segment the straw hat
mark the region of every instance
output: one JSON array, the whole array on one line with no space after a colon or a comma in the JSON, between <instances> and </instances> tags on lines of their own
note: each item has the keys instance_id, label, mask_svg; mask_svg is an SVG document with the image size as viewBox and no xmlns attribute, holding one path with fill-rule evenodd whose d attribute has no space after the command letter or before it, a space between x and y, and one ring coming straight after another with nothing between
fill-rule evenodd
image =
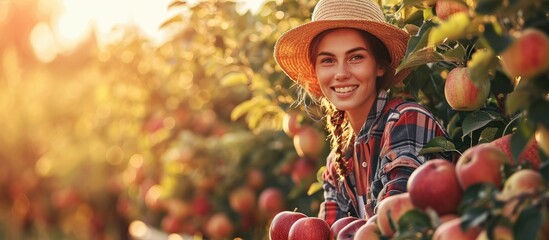
<instances>
[{"instance_id":1,"label":"straw hat","mask_svg":"<svg viewBox=\"0 0 549 240\"><path fill-rule=\"evenodd\" d=\"M379 6L371 0L320 0L315 7L312 16L312 21L299 26L292 29L283 34L276 43L274 51L274 56L277 63L288 76L302 86L315 97L320 97L322 93L308 57L309 46L313 38L318 34L326 30L336 28L353 28L363 30L370 33L378 38L384 43L388 50L391 60L390 65L393 69L397 68L406 51L408 39L411 37L408 33L393 25L386 22L385 17ZM392 80L390 86L403 80L410 71L405 70L398 73Z\"/></svg>"}]
</instances>

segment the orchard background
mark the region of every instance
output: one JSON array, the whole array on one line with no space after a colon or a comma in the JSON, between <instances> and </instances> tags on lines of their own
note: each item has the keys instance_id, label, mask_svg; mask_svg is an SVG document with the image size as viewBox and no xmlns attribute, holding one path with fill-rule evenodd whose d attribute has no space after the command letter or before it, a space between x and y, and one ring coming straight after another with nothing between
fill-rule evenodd
<instances>
[{"instance_id":1,"label":"orchard background","mask_svg":"<svg viewBox=\"0 0 549 240\"><path fill-rule=\"evenodd\" d=\"M156 46L133 25L122 25L113 30L116 40L101 46L93 33L71 51L45 61L38 58L29 38L38 26L48 25L55 18L56 10L44 11L47 0L2 0L0 4L0 158L0 239L180 239L184 237L266 239L270 219L279 211L296 209L312 217L317 213L322 196L318 175L322 173L328 148L322 119L311 100L297 105L297 88L276 65L272 55L274 44L281 34L309 19L316 1L266 1L257 12L238 12L233 1L175 1L166 6L173 13L158 27L171 34L169 39ZM402 84L391 89L392 96L418 101L430 109L448 130L452 141L436 139L424 150L462 152L474 146L509 135L509 157L521 160L505 170L508 174L521 168L535 168L548 180L547 155L549 151L549 12L547 0L506 0L454 1L380 0L389 22L413 34L402 67L413 68L412 74ZM517 236L538 231L547 213L547 191L528 198L525 218L519 218ZM461 77L471 79L474 85L459 84L450 91L464 91L452 97L445 96L445 85L454 68L468 68L467 73ZM493 208L480 207L464 213L475 225L494 222ZM466 104L467 108L452 108L449 102L474 92L472 86L483 86L487 91L476 94L477 105ZM519 44L516 39L526 30L537 29L546 37ZM524 58L532 61L510 70L511 62L504 68L504 52L511 49L509 61ZM520 157L523 150L532 144L540 145L527 157ZM496 201L473 194L467 200ZM451 9L462 9L460 13L445 15Z\"/></svg>"}]
</instances>

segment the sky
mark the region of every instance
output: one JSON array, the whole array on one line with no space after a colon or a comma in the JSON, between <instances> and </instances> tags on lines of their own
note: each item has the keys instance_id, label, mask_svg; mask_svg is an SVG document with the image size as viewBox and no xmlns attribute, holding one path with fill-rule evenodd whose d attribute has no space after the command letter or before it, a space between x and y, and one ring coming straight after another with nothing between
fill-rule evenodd
<instances>
[{"instance_id":1,"label":"sky","mask_svg":"<svg viewBox=\"0 0 549 240\"><path fill-rule=\"evenodd\" d=\"M35 54L41 61L46 62L52 61L58 55L73 49L84 39L90 35L92 26L95 28L96 36L100 46L105 43L109 42L110 38L117 38L112 33L113 27L123 24L131 24L137 26L154 43L161 43L164 36L158 26L174 15L168 10L167 6L175 0L94 0L90 1L74 0L58 0L60 4L60 12L56 15L57 17L51 24L41 23L35 26L31 34L31 41ZM257 11L263 4L265 0L235 0L242 9L237 9L242 12L249 10L253 12ZM206 0L187 0L190 5L200 1ZM51 0L43 0L39 3L49 4Z\"/></svg>"}]
</instances>

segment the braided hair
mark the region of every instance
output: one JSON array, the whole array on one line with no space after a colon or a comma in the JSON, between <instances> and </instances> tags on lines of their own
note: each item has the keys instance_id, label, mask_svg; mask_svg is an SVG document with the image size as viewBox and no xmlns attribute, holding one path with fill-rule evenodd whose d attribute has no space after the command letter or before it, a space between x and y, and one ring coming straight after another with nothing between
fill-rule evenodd
<instances>
[{"instance_id":1,"label":"braided hair","mask_svg":"<svg viewBox=\"0 0 549 240\"><path fill-rule=\"evenodd\" d=\"M327 98L322 97L318 100L326 115L326 127L329 133L330 141L330 146L333 151L334 155L333 159L338 177L341 181L348 173L347 164L349 157L344 155L354 149L353 145L355 137L353 130L347 117L344 111L336 108ZM395 71L390 66L390 57L387 49L383 43L375 36L367 32L357 29L361 35L364 41L368 43L377 62L385 71L384 75L376 79L376 90L389 89L390 79L394 77ZM337 29L329 29L319 34L313 38L309 47L309 58L312 68L314 72L318 50L318 46L323 37Z\"/></svg>"}]
</instances>

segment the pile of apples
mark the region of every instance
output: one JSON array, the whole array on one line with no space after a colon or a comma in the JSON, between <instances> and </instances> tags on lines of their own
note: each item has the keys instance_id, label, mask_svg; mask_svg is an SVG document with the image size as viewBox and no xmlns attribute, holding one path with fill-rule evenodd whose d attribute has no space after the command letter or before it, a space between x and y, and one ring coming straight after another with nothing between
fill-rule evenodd
<instances>
[{"instance_id":1,"label":"pile of apples","mask_svg":"<svg viewBox=\"0 0 549 240\"><path fill-rule=\"evenodd\" d=\"M513 239L513 233L512 226L516 221L520 213L524 208L524 198L539 196L546 190L546 183L540 172L536 169L518 168L506 175L503 170L507 167L513 165L506 153L492 144L479 144L465 151L459 158L455 164L447 160L441 159L430 160L416 169L410 177L407 186L408 192L388 197L381 201L378 206L376 215L368 219L361 219L351 216L345 217L337 220L331 225L322 219L315 217L310 217L296 211L286 211L278 213L271 222L269 232L271 240L328 239L389 239L394 238L405 239L406 234L413 234L412 239L488 239L488 235L492 234L493 239ZM488 234L488 229L481 224L471 224L465 228L461 228L465 217L462 211L466 192L483 186L491 186L496 197L503 205L499 214L510 222L506 225L497 225ZM409 221L415 216L424 216L430 224L426 231L410 233L410 229L401 220Z\"/></svg>"}]
</instances>

